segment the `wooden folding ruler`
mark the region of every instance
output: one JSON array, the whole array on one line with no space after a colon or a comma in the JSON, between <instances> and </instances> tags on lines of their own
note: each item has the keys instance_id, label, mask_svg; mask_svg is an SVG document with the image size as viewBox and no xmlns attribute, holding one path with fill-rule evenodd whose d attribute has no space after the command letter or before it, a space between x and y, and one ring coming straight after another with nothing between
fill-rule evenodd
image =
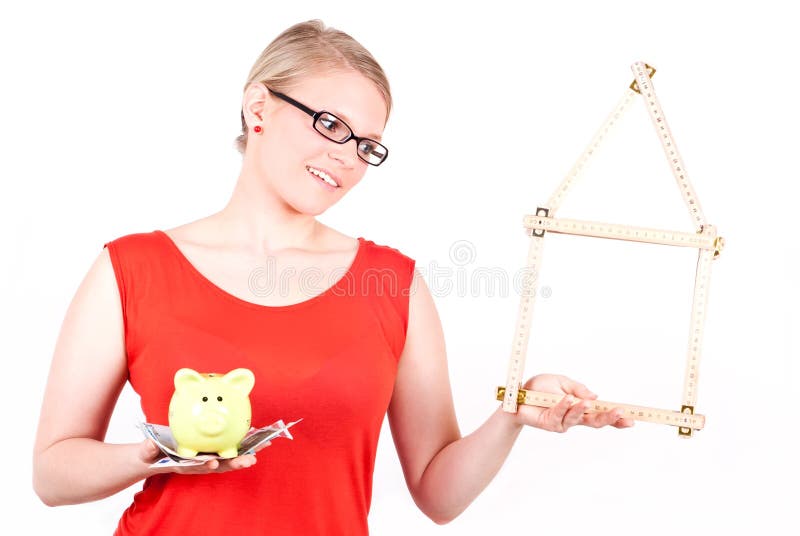
<instances>
[{"instance_id":1,"label":"wooden folding ruler","mask_svg":"<svg viewBox=\"0 0 800 536\"><path fill-rule=\"evenodd\" d=\"M595 413L617 408L621 409L625 418L655 423L677 426L680 436L691 437L692 431L704 428L705 416L695 413L700 358L709 288L711 261L719 256L725 242L714 226L707 223L655 93L651 78L656 70L643 62L634 62L631 68L636 78L625 91L624 96L604 123L566 177L551 196L544 207L538 207L535 215L526 215L522 222L531 239L527 260L527 275L524 279L507 377L506 385L497 388L497 400L503 401L503 411L516 413L519 404L552 407L565 396L522 389L522 377L526 356L538 276L541 266L544 235L548 232L697 248L699 252L696 271L683 393L680 411L668 410L595 400L590 403L587 413ZM577 180L588 160L617 121L630 106L638 93L642 96L690 215L696 229L695 233L664 230L590 221L555 218L555 214L568 190Z\"/></svg>"}]
</instances>

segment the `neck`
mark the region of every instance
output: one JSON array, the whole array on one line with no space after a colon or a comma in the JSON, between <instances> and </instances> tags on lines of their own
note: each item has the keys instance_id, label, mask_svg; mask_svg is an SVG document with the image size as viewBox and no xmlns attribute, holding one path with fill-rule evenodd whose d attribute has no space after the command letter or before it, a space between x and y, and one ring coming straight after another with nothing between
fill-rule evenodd
<instances>
[{"instance_id":1,"label":"neck","mask_svg":"<svg viewBox=\"0 0 800 536\"><path fill-rule=\"evenodd\" d=\"M226 206L213 217L214 222L221 234L229 244L249 250L258 255L267 255L288 249L316 249L324 226L312 215L301 213L288 204L261 178L254 173L250 172L243 166L232 195Z\"/></svg>"}]
</instances>

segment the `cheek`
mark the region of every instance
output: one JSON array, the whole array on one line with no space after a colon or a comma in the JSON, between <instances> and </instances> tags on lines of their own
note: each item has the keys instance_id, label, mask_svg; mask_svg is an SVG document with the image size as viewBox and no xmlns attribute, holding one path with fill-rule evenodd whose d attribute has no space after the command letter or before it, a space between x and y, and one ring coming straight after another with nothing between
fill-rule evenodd
<instances>
[{"instance_id":1,"label":"cheek","mask_svg":"<svg viewBox=\"0 0 800 536\"><path fill-rule=\"evenodd\" d=\"M365 163L361 166L359 162L353 174L353 181L352 185L354 186L360 182L364 177L367 171L368 167Z\"/></svg>"},{"instance_id":2,"label":"cheek","mask_svg":"<svg viewBox=\"0 0 800 536\"><path fill-rule=\"evenodd\" d=\"M302 163L324 153L330 142L316 132L307 125L290 124L283 127L276 127L269 133L269 137L266 141L267 150L265 154L268 161L279 164L281 168L302 166Z\"/></svg>"}]
</instances>

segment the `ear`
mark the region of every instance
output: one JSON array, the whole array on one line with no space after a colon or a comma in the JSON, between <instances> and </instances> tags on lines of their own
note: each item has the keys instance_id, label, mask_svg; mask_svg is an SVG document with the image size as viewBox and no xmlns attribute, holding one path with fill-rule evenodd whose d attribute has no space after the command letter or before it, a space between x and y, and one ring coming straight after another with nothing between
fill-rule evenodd
<instances>
[{"instance_id":1,"label":"ear","mask_svg":"<svg viewBox=\"0 0 800 536\"><path fill-rule=\"evenodd\" d=\"M188 368L182 368L177 371L174 377L175 390L180 391L192 387L196 387L206 381L199 373L192 369Z\"/></svg>"},{"instance_id":2,"label":"ear","mask_svg":"<svg viewBox=\"0 0 800 536\"><path fill-rule=\"evenodd\" d=\"M256 124L263 124L273 105L273 101L265 85L259 82L252 82L246 89L243 95L242 108L242 114L248 126Z\"/></svg>"},{"instance_id":3,"label":"ear","mask_svg":"<svg viewBox=\"0 0 800 536\"><path fill-rule=\"evenodd\" d=\"M247 397L254 386L255 380L253 372L245 368L239 368L231 371L222 378L222 381L240 392Z\"/></svg>"}]
</instances>

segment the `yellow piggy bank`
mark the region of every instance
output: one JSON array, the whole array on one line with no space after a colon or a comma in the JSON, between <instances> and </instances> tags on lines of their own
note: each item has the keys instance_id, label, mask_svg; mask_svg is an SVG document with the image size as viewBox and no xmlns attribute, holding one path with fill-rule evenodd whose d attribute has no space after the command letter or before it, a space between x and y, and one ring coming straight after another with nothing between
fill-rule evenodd
<instances>
[{"instance_id":1,"label":"yellow piggy bank","mask_svg":"<svg viewBox=\"0 0 800 536\"><path fill-rule=\"evenodd\" d=\"M223 458L237 457L239 444L251 427L251 408L249 396L255 382L254 374L249 369L241 368L235 369L224 375L213 373L202 374L188 368L182 368L176 372L174 379L175 391L169 404L169 426L178 446L177 452L180 456L188 458L196 456L198 452L216 453Z\"/></svg>"}]
</instances>

